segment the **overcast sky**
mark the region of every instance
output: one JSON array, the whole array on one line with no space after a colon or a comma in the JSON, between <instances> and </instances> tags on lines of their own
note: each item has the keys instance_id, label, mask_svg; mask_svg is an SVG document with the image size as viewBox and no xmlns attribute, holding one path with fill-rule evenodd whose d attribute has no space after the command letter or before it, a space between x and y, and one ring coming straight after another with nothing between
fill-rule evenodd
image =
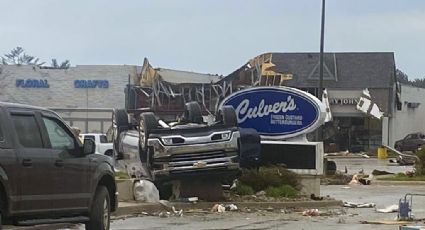
<instances>
[{"instance_id":1,"label":"overcast sky","mask_svg":"<svg viewBox=\"0 0 425 230\"><path fill-rule=\"evenodd\" d=\"M143 58L147 57L154 66L207 73L228 74L245 63L248 59L265 52L319 52L321 0L237 0L233 1L227 0L118 0L114 1L98 0L26 0L0 0L1 17L0 24L0 54L2 55L17 46L21 46L30 54L36 56L45 61L55 58L62 60L69 59L72 65L91 64L133 64L142 65ZM396 65L409 75L410 79L425 77L425 0L326 0L325 52L356 51L384 51L395 52Z\"/></svg>"}]
</instances>

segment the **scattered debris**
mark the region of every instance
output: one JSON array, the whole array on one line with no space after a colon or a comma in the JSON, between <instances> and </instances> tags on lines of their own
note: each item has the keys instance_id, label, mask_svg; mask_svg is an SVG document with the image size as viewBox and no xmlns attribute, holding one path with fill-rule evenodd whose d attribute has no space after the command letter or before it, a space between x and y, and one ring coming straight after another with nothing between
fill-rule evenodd
<instances>
[{"instance_id":1,"label":"scattered debris","mask_svg":"<svg viewBox=\"0 0 425 230\"><path fill-rule=\"evenodd\" d=\"M215 204L212 208L211 210L212 212L216 212L220 213L225 212L225 207L221 204Z\"/></svg>"},{"instance_id":2,"label":"scattered debris","mask_svg":"<svg viewBox=\"0 0 425 230\"><path fill-rule=\"evenodd\" d=\"M170 204L170 202L166 200L160 200L158 203L162 205L166 211L164 212L160 212L159 215L161 217L169 217L171 215L180 217L183 216L183 210L176 210L176 208Z\"/></svg>"},{"instance_id":3,"label":"scattered debris","mask_svg":"<svg viewBox=\"0 0 425 230\"><path fill-rule=\"evenodd\" d=\"M263 190L262 190L258 192L254 195L259 196L265 196L266 194L267 193Z\"/></svg>"},{"instance_id":4,"label":"scattered debris","mask_svg":"<svg viewBox=\"0 0 425 230\"><path fill-rule=\"evenodd\" d=\"M349 183L349 185L370 185L370 182L371 180L367 178L361 178L356 174L354 175L353 175L352 179Z\"/></svg>"},{"instance_id":5,"label":"scattered debris","mask_svg":"<svg viewBox=\"0 0 425 230\"><path fill-rule=\"evenodd\" d=\"M355 208L372 208L376 206L376 204L374 203L360 203L348 202L344 202L343 205L344 207Z\"/></svg>"},{"instance_id":6,"label":"scattered debris","mask_svg":"<svg viewBox=\"0 0 425 230\"><path fill-rule=\"evenodd\" d=\"M405 225L410 223L412 222L406 221L397 221L386 220L382 221L360 221L361 224L375 224L392 225Z\"/></svg>"},{"instance_id":7,"label":"scattered debris","mask_svg":"<svg viewBox=\"0 0 425 230\"><path fill-rule=\"evenodd\" d=\"M271 212L275 211L274 210L274 208L273 207L270 207L266 208L266 211Z\"/></svg>"},{"instance_id":8,"label":"scattered debris","mask_svg":"<svg viewBox=\"0 0 425 230\"><path fill-rule=\"evenodd\" d=\"M374 169L372 172L372 175L378 176L379 175L386 175L395 174L390 172L378 170Z\"/></svg>"},{"instance_id":9,"label":"scattered debris","mask_svg":"<svg viewBox=\"0 0 425 230\"><path fill-rule=\"evenodd\" d=\"M352 179L349 183L349 185L361 185L361 184L357 175L353 175Z\"/></svg>"},{"instance_id":10,"label":"scattered debris","mask_svg":"<svg viewBox=\"0 0 425 230\"><path fill-rule=\"evenodd\" d=\"M382 209L378 209L375 211L382 213L389 213L398 212L399 206L395 204L396 205L392 205Z\"/></svg>"},{"instance_id":11,"label":"scattered debris","mask_svg":"<svg viewBox=\"0 0 425 230\"><path fill-rule=\"evenodd\" d=\"M227 204L229 205L225 205L225 210L228 211L237 211L238 209L238 207L236 205L232 204Z\"/></svg>"},{"instance_id":12,"label":"scattered debris","mask_svg":"<svg viewBox=\"0 0 425 230\"><path fill-rule=\"evenodd\" d=\"M133 186L133 194L136 201L152 203L156 203L159 202L159 192L155 185L150 181L141 179L143 180L136 181Z\"/></svg>"},{"instance_id":13,"label":"scattered debris","mask_svg":"<svg viewBox=\"0 0 425 230\"><path fill-rule=\"evenodd\" d=\"M189 197L185 198L179 198L175 201L182 202L191 203L195 203L199 200L198 197Z\"/></svg>"},{"instance_id":14,"label":"scattered debris","mask_svg":"<svg viewBox=\"0 0 425 230\"><path fill-rule=\"evenodd\" d=\"M317 200L315 201L323 200L323 197L319 196L314 195L316 194L311 194L310 197L312 200Z\"/></svg>"},{"instance_id":15,"label":"scattered debris","mask_svg":"<svg viewBox=\"0 0 425 230\"><path fill-rule=\"evenodd\" d=\"M211 212L215 212L222 213L226 211L238 211L238 207L236 205L232 204L225 204L227 205L221 204L216 204L212 207Z\"/></svg>"},{"instance_id":16,"label":"scattered debris","mask_svg":"<svg viewBox=\"0 0 425 230\"><path fill-rule=\"evenodd\" d=\"M307 209L303 211L302 214L304 216L319 216L320 214L318 209Z\"/></svg>"}]
</instances>

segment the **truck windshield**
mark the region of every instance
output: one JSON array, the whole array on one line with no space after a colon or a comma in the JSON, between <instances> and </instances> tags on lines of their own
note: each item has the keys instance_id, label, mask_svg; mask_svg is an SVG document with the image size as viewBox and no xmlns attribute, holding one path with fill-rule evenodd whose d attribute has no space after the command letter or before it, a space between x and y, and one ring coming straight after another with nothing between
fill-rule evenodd
<instances>
[{"instance_id":1,"label":"truck windshield","mask_svg":"<svg viewBox=\"0 0 425 230\"><path fill-rule=\"evenodd\" d=\"M106 135L100 135L100 143L108 143Z\"/></svg>"}]
</instances>

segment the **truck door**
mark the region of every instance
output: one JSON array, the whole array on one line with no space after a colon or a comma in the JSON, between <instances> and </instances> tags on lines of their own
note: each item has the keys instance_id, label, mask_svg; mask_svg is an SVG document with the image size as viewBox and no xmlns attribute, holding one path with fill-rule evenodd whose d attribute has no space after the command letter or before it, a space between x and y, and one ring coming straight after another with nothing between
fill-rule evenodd
<instances>
[{"instance_id":1,"label":"truck door","mask_svg":"<svg viewBox=\"0 0 425 230\"><path fill-rule=\"evenodd\" d=\"M54 169L53 153L49 151L45 148L46 144L42 137L40 130L40 124L34 112L22 110L23 111L11 111L10 116L13 123L16 139L20 143L17 143L17 152L18 164L17 169L19 173L19 195L18 206L19 212L25 212L29 211L36 212L40 212L48 210L52 208L54 193L55 181L53 175L55 168Z\"/></svg>"},{"instance_id":2,"label":"truck door","mask_svg":"<svg viewBox=\"0 0 425 230\"><path fill-rule=\"evenodd\" d=\"M15 212L18 208L19 194L19 171L17 168L17 156L14 147L11 135L12 132L7 131L13 129L13 127L7 120L5 112L1 107L0 109L0 160L0 169L4 174L0 178L6 191L11 198L8 207L11 212Z\"/></svg>"},{"instance_id":3,"label":"truck door","mask_svg":"<svg viewBox=\"0 0 425 230\"><path fill-rule=\"evenodd\" d=\"M53 176L54 182L57 186L55 190L57 201L53 206L54 209L62 209L87 210L91 196L89 180L89 162L88 157L82 154L82 146L80 146L75 136L65 124L55 116L43 112L42 119L48 138L48 148L54 159L55 175Z\"/></svg>"}]
</instances>

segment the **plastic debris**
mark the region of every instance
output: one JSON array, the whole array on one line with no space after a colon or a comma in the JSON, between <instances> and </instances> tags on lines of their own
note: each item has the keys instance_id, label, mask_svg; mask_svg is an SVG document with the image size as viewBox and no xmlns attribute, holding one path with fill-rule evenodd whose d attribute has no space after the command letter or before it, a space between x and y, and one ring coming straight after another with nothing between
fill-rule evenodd
<instances>
[{"instance_id":1,"label":"plastic debris","mask_svg":"<svg viewBox=\"0 0 425 230\"><path fill-rule=\"evenodd\" d=\"M359 179L357 175L353 175L352 179L349 183L349 185L361 185L361 182L360 184Z\"/></svg>"},{"instance_id":2,"label":"plastic debris","mask_svg":"<svg viewBox=\"0 0 425 230\"><path fill-rule=\"evenodd\" d=\"M399 207L396 203L395 205L391 205L385 208L381 209L377 209L376 211L382 213L389 213L398 212L399 208Z\"/></svg>"},{"instance_id":3,"label":"plastic debris","mask_svg":"<svg viewBox=\"0 0 425 230\"><path fill-rule=\"evenodd\" d=\"M372 208L376 206L376 204L374 203L360 203L348 202L344 202L343 205L344 207L355 208Z\"/></svg>"},{"instance_id":4,"label":"plastic debris","mask_svg":"<svg viewBox=\"0 0 425 230\"><path fill-rule=\"evenodd\" d=\"M230 205L226 205L225 208L226 211L237 211L238 209L238 207L237 206L233 204L228 204Z\"/></svg>"},{"instance_id":5,"label":"plastic debris","mask_svg":"<svg viewBox=\"0 0 425 230\"><path fill-rule=\"evenodd\" d=\"M238 209L238 207L236 205L232 204L225 204L227 205L220 204L216 204L212 207L211 212L215 212L222 213L226 211L237 211Z\"/></svg>"},{"instance_id":6,"label":"plastic debris","mask_svg":"<svg viewBox=\"0 0 425 230\"><path fill-rule=\"evenodd\" d=\"M319 216L320 214L318 209L307 209L303 211L302 215L305 216Z\"/></svg>"},{"instance_id":7,"label":"plastic debris","mask_svg":"<svg viewBox=\"0 0 425 230\"><path fill-rule=\"evenodd\" d=\"M133 194L136 201L152 203L156 203L159 202L159 192L155 185L150 181L146 180L139 180L134 183L133 188Z\"/></svg>"}]
</instances>

